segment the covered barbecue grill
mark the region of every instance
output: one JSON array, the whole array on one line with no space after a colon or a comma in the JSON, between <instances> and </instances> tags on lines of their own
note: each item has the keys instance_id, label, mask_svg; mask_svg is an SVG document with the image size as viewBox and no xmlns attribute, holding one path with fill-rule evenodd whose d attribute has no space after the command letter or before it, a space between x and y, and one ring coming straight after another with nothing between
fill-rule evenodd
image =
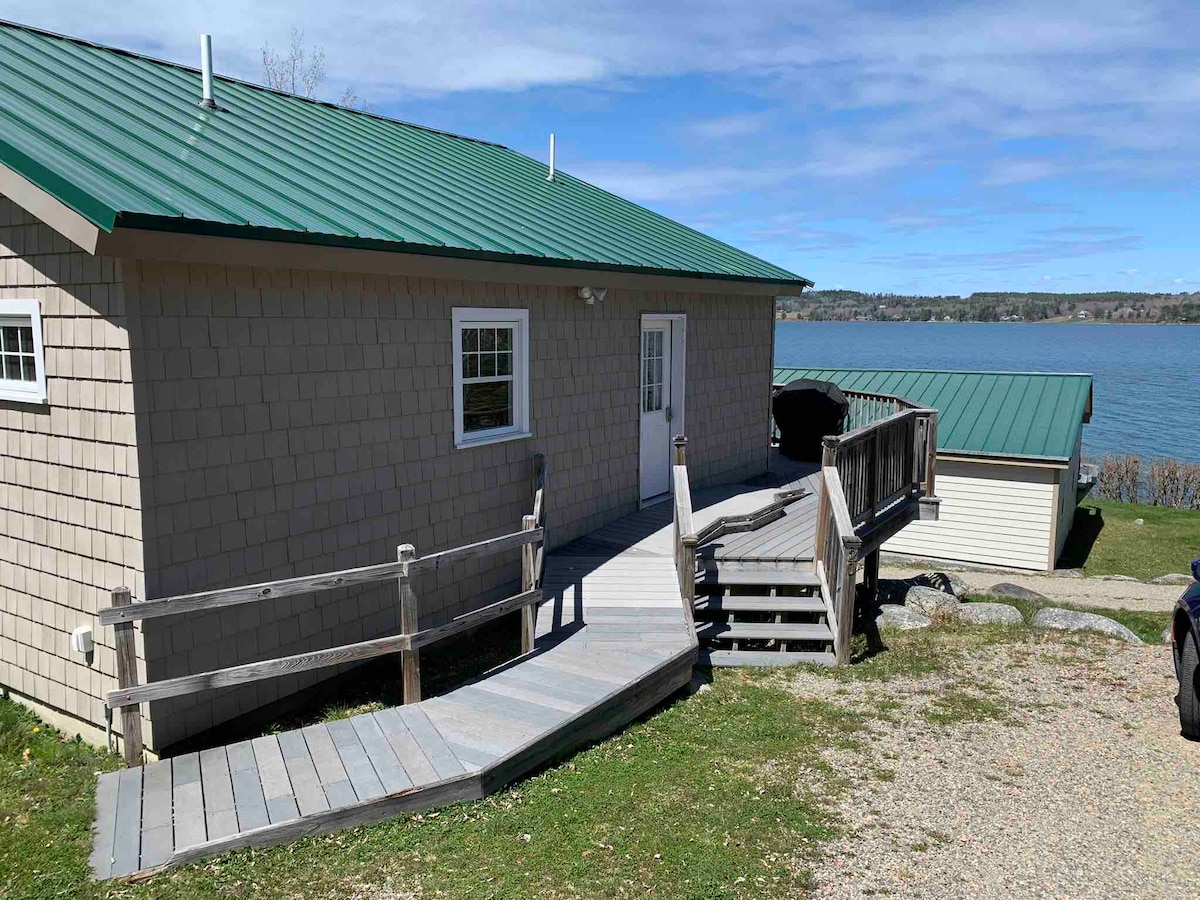
<instances>
[{"instance_id":1,"label":"covered barbecue grill","mask_svg":"<svg viewBox=\"0 0 1200 900\"><path fill-rule=\"evenodd\" d=\"M775 423L780 435L780 451L790 459L806 461L820 461L822 454L822 438L827 435L836 435L842 432L843 421L849 410L849 402L835 383L808 379L799 379L786 384L775 392L772 406Z\"/></svg>"}]
</instances>

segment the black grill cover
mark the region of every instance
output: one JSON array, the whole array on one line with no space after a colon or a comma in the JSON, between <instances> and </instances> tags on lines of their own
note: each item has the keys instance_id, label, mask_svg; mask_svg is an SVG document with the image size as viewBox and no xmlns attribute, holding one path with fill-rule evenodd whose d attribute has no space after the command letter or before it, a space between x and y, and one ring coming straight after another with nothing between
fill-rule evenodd
<instances>
[{"instance_id":1,"label":"black grill cover","mask_svg":"<svg viewBox=\"0 0 1200 900\"><path fill-rule=\"evenodd\" d=\"M841 433L843 421L849 409L849 403L835 383L801 378L784 386L775 393L773 400L773 414L780 437L780 451L790 459L806 461L820 461L822 454L822 437Z\"/></svg>"}]
</instances>

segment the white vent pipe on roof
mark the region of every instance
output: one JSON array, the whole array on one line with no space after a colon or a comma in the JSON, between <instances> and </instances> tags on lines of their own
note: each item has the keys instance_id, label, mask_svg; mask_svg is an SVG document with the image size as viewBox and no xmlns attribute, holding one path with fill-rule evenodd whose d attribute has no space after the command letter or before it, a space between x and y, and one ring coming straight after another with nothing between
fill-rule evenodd
<instances>
[{"instance_id":1,"label":"white vent pipe on roof","mask_svg":"<svg viewBox=\"0 0 1200 900\"><path fill-rule=\"evenodd\" d=\"M549 139L549 170L546 181L553 181L555 173L555 135L551 131Z\"/></svg>"},{"instance_id":2,"label":"white vent pipe on roof","mask_svg":"<svg viewBox=\"0 0 1200 900\"><path fill-rule=\"evenodd\" d=\"M213 94L212 53L211 44L211 36L207 34L200 34L201 67L202 75L202 100L200 105L209 109L217 109Z\"/></svg>"}]
</instances>

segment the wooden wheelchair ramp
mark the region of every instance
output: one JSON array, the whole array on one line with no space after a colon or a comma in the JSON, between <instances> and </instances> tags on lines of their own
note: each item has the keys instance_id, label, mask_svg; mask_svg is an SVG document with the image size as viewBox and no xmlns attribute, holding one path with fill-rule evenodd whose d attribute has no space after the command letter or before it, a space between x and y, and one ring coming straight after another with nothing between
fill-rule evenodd
<instances>
[{"instance_id":1,"label":"wooden wheelchair ramp","mask_svg":"<svg viewBox=\"0 0 1200 900\"><path fill-rule=\"evenodd\" d=\"M548 555L534 651L446 694L417 703L201 751L99 776L91 869L97 879L121 877L177 865L237 848L277 844L308 836L381 821L394 815L481 797L624 726L686 684L697 657L696 637L685 614L672 558L668 556L620 553L606 556Z\"/></svg>"}]
</instances>

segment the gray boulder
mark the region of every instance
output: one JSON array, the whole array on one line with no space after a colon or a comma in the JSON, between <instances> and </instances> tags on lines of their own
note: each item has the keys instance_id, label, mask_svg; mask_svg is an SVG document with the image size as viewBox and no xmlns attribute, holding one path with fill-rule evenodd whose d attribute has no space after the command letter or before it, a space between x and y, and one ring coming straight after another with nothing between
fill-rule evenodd
<instances>
[{"instance_id":1,"label":"gray boulder","mask_svg":"<svg viewBox=\"0 0 1200 900\"><path fill-rule=\"evenodd\" d=\"M1094 631L1123 640L1129 643L1138 644L1142 643L1141 639L1124 626L1112 619L1095 614L1055 608L1043 608L1036 613L1032 623L1033 627L1070 631Z\"/></svg>"},{"instance_id":2,"label":"gray boulder","mask_svg":"<svg viewBox=\"0 0 1200 900\"><path fill-rule=\"evenodd\" d=\"M936 573L931 573L929 577L935 580L934 586L941 586L935 582L940 581L944 583L942 589L952 593L955 597L961 601L970 593L970 588L966 581L957 575L946 572L940 572Z\"/></svg>"},{"instance_id":3,"label":"gray boulder","mask_svg":"<svg viewBox=\"0 0 1200 900\"><path fill-rule=\"evenodd\" d=\"M1190 575L1181 573L1171 573L1153 579L1151 583L1158 585L1190 585L1194 579Z\"/></svg>"},{"instance_id":4,"label":"gray boulder","mask_svg":"<svg viewBox=\"0 0 1200 900\"><path fill-rule=\"evenodd\" d=\"M1173 641L1172 628L1169 626L1165 628L1162 634L1163 644L1171 644Z\"/></svg>"},{"instance_id":5,"label":"gray boulder","mask_svg":"<svg viewBox=\"0 0 1200 900\"><path fill-rule=\"evenodd\" d=\"M1085 577L1084 573L1080 569L1074 568L1057 570L1049 573L1050 577L1081 579Z\"/></svg>"},{"instance_id":6,"label":"gray boulder","mask_svg":"<svg viewBox=\"0 0 1200 900\"><path fill-rule=\"evenodd\" d=\"M927 627L931 624L929 618L907 607L894 604L882 604L875 624L882 628L890 628L900 630L908 630Z\"/></svg>"},{"instance_id":7,"label":"gray boulder","mask_svg":"<svg viewBox=\"0 0 1200 900\"><path fill-rule=\"evenodd\" d=\"M986 593L992 596L1013 599L1031 601L1049 601L1047 597L1037 592L1019 585L1011 583L1002 582L989 587Z\"/></svg>"},{"instance_id":8,"label":"gray boulder","mask_svg":"<svg viewBox=\"0 0 1200 900\"><path fill-rule=\"evenodd\" d=\"M1118 582L1135 582L1139 579L1130 576L1122 575L1116 574L1118 575L1105 575L1091 576L1091 580Z\"/></svg>"},{"instance_id":9,"label":"gray boulder","mask_svg":"<svg viewBox=\"0 0 1200 900\"><path fill-rule=\"evenodd\" d=\"M1019 610L1012 606L1005 604L982 602L963 603L957 610L957 618L961 621L971 624L992 624L1008 626L1019 626L1024 624L1024 619Z\"/></svg>"},{"instance_id":10,"label":"gray boulder","mask_svg":"<svg viewBox=\"0 0 1200 900\"><path fill-rule=\"evenodd\" d=\"M905 595L904 606L923 616L931 618L947 617L953 614L960 604L956 596L936 588L922 585L916 585L909 588Z\"/></svg>"}]
</instances>

